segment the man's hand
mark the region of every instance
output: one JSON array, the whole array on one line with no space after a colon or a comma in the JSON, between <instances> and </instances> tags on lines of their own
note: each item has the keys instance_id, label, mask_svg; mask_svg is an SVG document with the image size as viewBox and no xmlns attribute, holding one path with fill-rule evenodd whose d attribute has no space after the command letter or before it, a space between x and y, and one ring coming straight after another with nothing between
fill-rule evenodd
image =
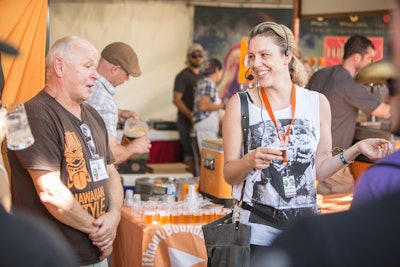
<instances>
[{"instance_id":1,"label":"man's hand","mask_svg":"<svg viewBox=\"0 0 400 267\"><path fill-rule=\"evenodd\" d=\"M120 216L115 213L110 213L110 212L101 216L94 221L92 225L99 227L98 231L90 234L89 237L92 241L93 245L97 246L102 252L101 259L103 259L107 257L111 254L112 250L112 246L117 232L117 228L120 220Z\"/></svg>"},{"instance_id":2,"label":"man's hand","mask_svg":"<svg viewBox=\"0 0 400 267\"><path fill-rule=\"evenodd\" d=\"M133 140L128 144L130 148L130 151L135 154L140 154L149 153L150 151L151 146L151 142L149 138L146 136L142 136L144 137L137 138Z\"/></svg>"},{"instance_id":3,"label":"man's hand","mask_svg":"<svg viewBox=\"0 0 400 267\"><path fill-rule=\"evenodd\" d=\"M125 122L128 118L133 117L135 119L139 119L139 118L136 112L129 110L118 109L118 120L121 122Z\"/></svg>"}]
</instances>

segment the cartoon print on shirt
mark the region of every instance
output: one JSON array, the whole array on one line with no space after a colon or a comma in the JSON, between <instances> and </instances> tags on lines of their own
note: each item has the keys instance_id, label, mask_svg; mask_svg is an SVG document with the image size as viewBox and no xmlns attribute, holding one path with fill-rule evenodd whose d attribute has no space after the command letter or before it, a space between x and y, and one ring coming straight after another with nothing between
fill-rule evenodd
<instances>
[{"instance_id":1,"label":"cartoon print on shirt","mask_svg":"<svg viewBox=\"0 0 400 267\"><path fill-rule=\"evenodd\" d=\"M303 119L295 119L291 128L289 142L287 145L287 153L289 161L286 164L281 161L272 161L270 167L262 170L261 174L253 183L253 189L252 202L277 207L293 206L311 203L310 195L313 191L314 183L305 179L303 174L308 168L312 168L313 164L312 145L316 138L315 130L307 120ZM272 147L279 139L275 126L272 121L268 120L250 126L250 150L254 149L260 146L267 147ZM283 177L288 176L295 176L296 197L286 198L283 185ZM283 136L290 124L291 119L282 119L277 121Z\"/></svg>"},{"instance_id":2,"label":"cartoon print on shirt","mask_svg":"<svg viewBox=\"0 0 400 267\"><path fill-rule=\"evenodd\" d=\"M82 146L78 138L74 132L65 132L65 149L64 153L66 160L66 166L68 173L68 179L67 186L70 190L74 186L76 189L81 190L86 188L88 182L92 181L89 173L86 166L86 162L83 155Z\"/></svg>"}]
</instances>

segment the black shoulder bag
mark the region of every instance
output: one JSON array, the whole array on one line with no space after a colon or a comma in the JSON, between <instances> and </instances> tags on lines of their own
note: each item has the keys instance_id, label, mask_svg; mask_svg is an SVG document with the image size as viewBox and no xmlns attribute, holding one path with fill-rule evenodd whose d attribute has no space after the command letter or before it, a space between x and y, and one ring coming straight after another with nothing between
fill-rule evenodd
<instances>
[{"instance_id":1,"label":"black shoulder bag","mask_svg":"<svg viewBox=\"0 0 400 267\"><path fill-rule=\"evenodd\" d=\"M238 215L235 222L232 221L233 212L217 220L202 226L207 253L208 260L207 267L250 267L250 258L251 252L250 247L251 227L239 222L240 211L243 201L243 197L246 180L244 180L241 193L241 197L238 203L235 203L238 209ZM242 127L244 144L243 153L247 155L248 149L247 144L247 140L249 124L249 116L246 92L239 92L238 94L240 98L241 106Z\"/></svg>"}]
</instances>

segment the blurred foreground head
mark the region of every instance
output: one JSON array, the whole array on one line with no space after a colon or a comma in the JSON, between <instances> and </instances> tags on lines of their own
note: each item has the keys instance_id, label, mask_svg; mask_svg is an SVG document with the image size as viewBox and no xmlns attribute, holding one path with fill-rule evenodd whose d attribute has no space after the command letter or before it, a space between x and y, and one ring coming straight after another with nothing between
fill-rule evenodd
<instances>
[{"instance_id":1,"label":"blurred foreground head","mask_svg":"<svg viewBox=\"0 0 400 267\"><path fill-rule=\"evenodd\" d=\"M398 75L400 72L400 0L395 0L395 6L392 10L391 21L391 50L393 62L396 69ZM396 135L400 135L400 88L399 90L400 82L398 76L396 82L393 86L391 94L391 98L390 102L391 108L391 132Z\"/></svg>"}]
</instances>

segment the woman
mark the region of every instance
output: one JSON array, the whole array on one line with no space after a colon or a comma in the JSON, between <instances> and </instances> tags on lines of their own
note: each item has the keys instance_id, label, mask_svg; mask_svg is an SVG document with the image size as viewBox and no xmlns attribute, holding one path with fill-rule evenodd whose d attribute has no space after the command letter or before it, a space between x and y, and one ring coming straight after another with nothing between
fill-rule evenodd
<instances>
[{"instance_id":1,"label":"woman","mask_svg":"<svg viewBox=\"0 0 400 267\"><path fill-rule=\"evenodd\" d=\"M246 93L249 109L248 154L242 155L243 140L241 122L240 101L238 96L233 96L228 103L223 123L224 169L224 179L233 186L233 197L239 200L243 183L246 179L243 202L243 207L240 211L240 221L252 226L251 244L253 253L257 246L268 246L271 242L286 226L299 217L317 213L315 180L323 180L353 160L357 155L362 154L374 160L382 158L393 150L389 142L382 139L367 139L359 142L337 156L332 156L331 115L329 101L321 94L303 88L296 84L305 84L306 75L302 63L294 56L295 42L292 32L285 26L271 22L264 22L250 30L248 52L249 66L255 78L257 86Z\"/></svg>"},{"instance_id":2,"label":"woman","mask_svg":"<svg viewBox=\"0 0 400 267\"><path fill-rule=\"evenodd\" d=\"M224 108L224 104L221 101L217 91L217 84L222 80L222 64L218 59L212 58L205 63L205 68L203 72L203 76L197 83L195 88L194 105L194 113L193 118L194 128L196 131L199 150L201 152L201 144L204 139L214 139L218 137L219 127L219 110Z\"/></svg>"}]
</instances>

